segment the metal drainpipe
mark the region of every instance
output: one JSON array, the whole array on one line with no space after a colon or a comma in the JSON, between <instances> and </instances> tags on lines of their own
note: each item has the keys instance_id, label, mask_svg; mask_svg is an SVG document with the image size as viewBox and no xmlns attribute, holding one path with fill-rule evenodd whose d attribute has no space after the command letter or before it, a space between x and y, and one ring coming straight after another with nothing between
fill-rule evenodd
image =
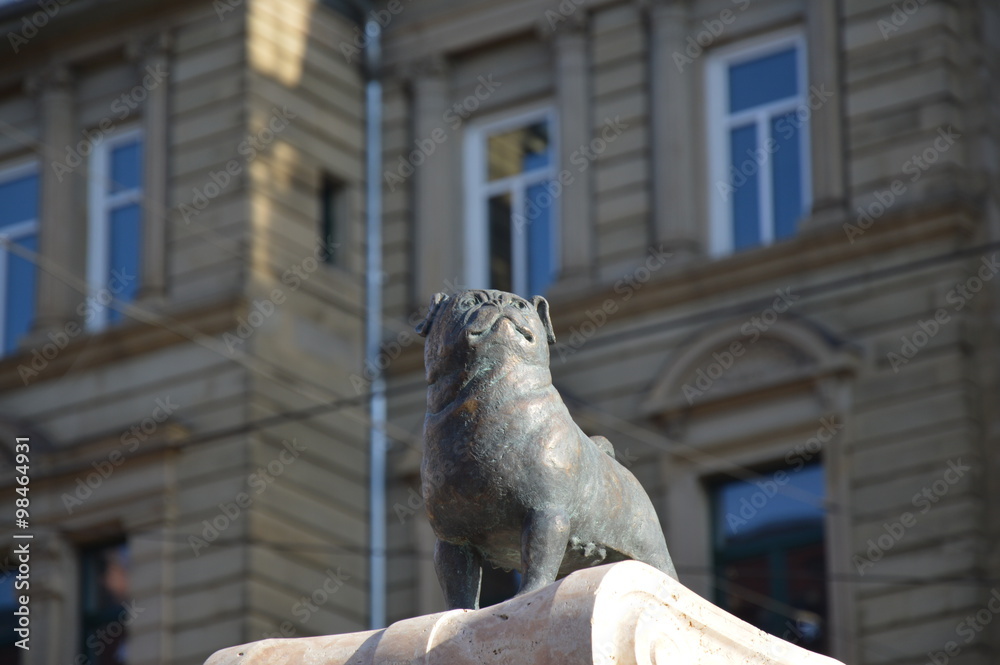
<instances>
[{"instance_id":1,"label":"metal drainpipe","mask_svg":"<svg viewBox=\"0 0 1000 665\"><path fill-rule=\"evenodd\" d=\"M366 92L366 300L365 353L366 366L376 374L372 381L369 406L370 422L370 536L369 540L370 612L370 628L375 629L384 627L386 619L386 458L387 450L386 427L387 415L384 376L378 365L382 338L382 290L381 165L381 121L380 36L381 26L375 20L367 20L364 29L369 38L365 48Z\"/></svg>"}]
</instances>

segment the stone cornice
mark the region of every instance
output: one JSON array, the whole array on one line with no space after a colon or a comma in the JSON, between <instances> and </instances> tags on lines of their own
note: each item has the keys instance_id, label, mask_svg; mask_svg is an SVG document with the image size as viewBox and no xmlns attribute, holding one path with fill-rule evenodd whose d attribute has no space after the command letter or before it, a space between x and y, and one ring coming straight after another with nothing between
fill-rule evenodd
<instances>
[{"instance_id":1,"label":"stone cornice","mask_svg":"<svg viewBox=\"0 0 1000 665\"><path fill-rule=\"evenodd\" d=\"M188 339L170 330L151 324L130 322L95 334L84 331L72 336L62 348L50 358L42 358L47 362L41 372L30 377L29 386L60 378L70 371L76 372L161 349L179 343L190 343ZM234 298L171 315L173 319L185 327L206 335L216 335L233 328L244 299ZM35 352L41 353L44 346L58 346L45 334L28 339L24 347L0 360L0 392L26 388L19 372L20 365L31 368ZM66 322L78 329L82 327L81 322ZM58 337L63 331L58 329L50 331Z\"/></svg>"},{"instance_id":2,"label":"stone cornice","mask_svg":"<svg viewBox=\"0 0 1000 665\"><path fill-rule=\"evenodd\" d=\"M869 259L889 251L939 238L957 238L964 243L974 232L975 220L979 214L976 202L958 196L936 201L924 201L889 212L852 244L846 236L843 225L854 222L854 218L843 218L810 228L794 238L768 247L720 258L684 256L677 264L656 272L642 288L633 290L627 303L619 303L620 309L615 315L615 324L625 323L630 319L700 299L711 298L733 289L745 289L759 283L790 278L837 264ZM621 295L615 291L617 277L597 286L589 285L574 291L560 291L558 283L549 297L557 340L565 339L584 311L600 309L607 300L621 301ZM423 370L422 345L416 344L405 349L389 368L390 376L400 377ZM638 257L636 266L646 257Z\"/></svg>"}]
</instances>

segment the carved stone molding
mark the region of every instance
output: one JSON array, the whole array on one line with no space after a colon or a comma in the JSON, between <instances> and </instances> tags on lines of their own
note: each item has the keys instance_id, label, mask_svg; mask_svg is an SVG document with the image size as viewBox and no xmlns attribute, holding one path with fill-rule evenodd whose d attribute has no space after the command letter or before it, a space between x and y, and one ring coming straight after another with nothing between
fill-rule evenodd
<instances>
[{"instance_id":1,"label":"carved stone molding","mask_svg":"<svg viewBox=\"0 0 1000 665\"><path fill-rule=\"evenodd\" d=\"M549 665L619 664L652 665L721 665L751 663L759 665L836 665L838 661L813 653L761 631L710 603L668 576L643 563L628 561L579 571L543 589L481 610L455 610L400 621L383 630L322 637L266 640L218 651L205 665L262 665L266 663L345 665L389 664L456 665L479 663Z\"/></svg>"}]
</instances>

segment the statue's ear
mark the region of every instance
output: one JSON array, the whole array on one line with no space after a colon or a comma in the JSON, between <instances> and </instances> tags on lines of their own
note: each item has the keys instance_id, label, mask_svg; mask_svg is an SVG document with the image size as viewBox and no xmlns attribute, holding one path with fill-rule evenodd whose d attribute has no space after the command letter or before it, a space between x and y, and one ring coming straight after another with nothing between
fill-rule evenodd
<instances>
[{"instance_id":1,"label":"statue's ear","mask_svg":"<svg viewBox=\"0 0 1000 665\"><path fill-rule=\"evenodd\" d=\"M450 297L445 293L439 292L432 297L427 315L422 322L417 325L415 329L420 336L425 337L429 334L430 329L439 307L447 301Z\"/></svg>"},{"instance_id":2,"label":"statue's ear","mask_svg":"<svg viewBox=\"0 0 1000 665\"><path fill-rule=\"evenodd\" d=\"M531 298L531 302L535 307L544 329L546 333L547 340L549 344L555 344L556 342L549 312L549 305L544 297L536 295Z\"/></svg>"}]
</instances>

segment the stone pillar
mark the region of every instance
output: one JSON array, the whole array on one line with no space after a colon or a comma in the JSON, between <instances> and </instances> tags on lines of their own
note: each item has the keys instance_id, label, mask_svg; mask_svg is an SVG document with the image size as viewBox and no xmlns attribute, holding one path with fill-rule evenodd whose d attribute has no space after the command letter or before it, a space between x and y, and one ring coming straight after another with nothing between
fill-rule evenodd
<instances>
[{"instance_id":1,"label":"stone pillar","mask_svg":"<svg viewBox=\"0 0 1000 665\"><path fill-rule=\"evenodd\" d=\"M39 252L41 259L37 273L36 311L35 330L40 331L63 324L75 315L74 311L85 296L67 283L69 278L78 278L82 283L86 257L79 249L86 246L86 221L73 206L74 184L87 178L86 156L93 147L82 135L75 132L73 83L70 71L64 66L56 66L42 74L36 83L40 108L42 149L39 155L40 199L39 220ZM67 158L68 148L83 158L84 164Z\"/></svg>"},{"instance_id":2,"label":"stone pillar","mask_svg":"<svg viewBox=\"0 0 1000 665\"><path fill-rule=\"evenodd\" d=\"M170 38L168 33L162 32L146 45L142 52L140 77L144 80L148 72L156 72L150 75L151 80L158 80L160 74L167 72L165 79L149 87L143 111L143 241L142 272L140 278L140 299L159 299L164 296L166 268L166 235L168 166L169 160L168 142L169 58Z\"/></svg>"},{"instance_id":3,"label":"stone pillar","mask_svg":"<svg viewBox=\"0 0 1000 665\"><path fill-rule=\"evenodd\" d=\"M842 51L840 39L837 3L805 2L807 39L810 119L812 210L806 226L817 226L830 222L841 224L846 207L846 186L842 115L842 111L846 102L840 76L840 58Z\"/></svg>"},{"instance_id":4,"label":"stone pillar","mask_svg":"<svg viewBox=\"0 0 1000 665\"><path fill-rule=\"evenodd\" d=\"M572 153L591 140L591 115L587 24L587 13L581 9L573 13L568 20L558 24L551 36L554 51L558 133L558 166L560 170L568 168ZM593 215L592 168L582 173L575 174L574 181L563 189L559 202L559 235L561 263L559 281L588 283L594 263L595 228Z\"/></svg>"},{"instance_id":5,"label":"stone pillar","mask_svg":"<svg viewBox=\"0 0 1000 665\"><path fill-rule=\"evenodd\" d=\"M694 151L704 149L694 141L692 108L695 92L695 78L701 69L694 64L677 65L672 54L684 52L687 27L687 3L683 0L657 0L648 7L651 56L650 62L651 98L653 238L680 255L701 252L704 246L703 230L698 217L695 198L698 194L695 175L697 164Z\"/></svg>"},{"instance_id":6,"label":"stone pillar","mask_svg":"<svg viewBox=\"0 0 1000 665\"><path fill-rule=\"evenodd\" d=\"M415 154L420 153L417 143L429 141L436 143L436 150L420 163L410 160L414 168L413 179L414 252L415 262L414 300L418 305L427 302L431 295L444 289L446 284L464 281L460 269L459 255L460 239L464 233L457 223L454 208L455 198L462 193L461 179L456 177L453 161L457 156L452 145L455 141L439 143L432 136L445 132L443 116L449 105L449 87L447 63L442 55L434 55L414 64L409 73L412 92L412 105L414 136L407 149Z\"/></svg>"}]
</instances>

